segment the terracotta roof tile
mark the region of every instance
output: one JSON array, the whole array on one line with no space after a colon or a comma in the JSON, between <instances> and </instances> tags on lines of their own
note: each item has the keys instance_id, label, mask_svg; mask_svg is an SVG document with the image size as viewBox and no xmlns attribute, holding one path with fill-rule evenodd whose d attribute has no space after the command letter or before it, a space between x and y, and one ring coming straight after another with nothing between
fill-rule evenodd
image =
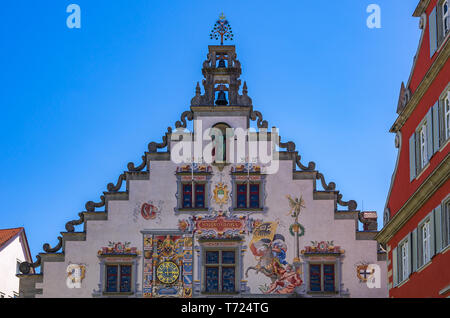
<instances>
[{"instance_id":1,"label":"terracotta roof tile","mask_svg":"<svg viewBox=\"0 0 450 318\"><path fill-rule=\"evenodd\" d=\"M18 227L20 228L5 229L1 230L0 228L0 247L1 247L8 241L13 237L24 229L23 227Z\"/></svg>"}]
</instances>

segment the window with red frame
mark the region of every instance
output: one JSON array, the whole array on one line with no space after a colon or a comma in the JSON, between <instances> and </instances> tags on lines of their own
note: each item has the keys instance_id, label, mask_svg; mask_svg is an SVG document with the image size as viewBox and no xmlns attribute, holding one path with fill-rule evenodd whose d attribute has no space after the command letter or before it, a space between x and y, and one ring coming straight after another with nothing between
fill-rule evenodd
<instances>
[{"instance_id":1,"label":"window with red frame","mask_svg":"<svg viewBox=\"0 0 450 318\"><path fill-rule=\"evenodd\" d=\"M183 184L183 194L182 207L185 208L192 208L192 185L190 184Z\"/></svg>"}]
</instances>

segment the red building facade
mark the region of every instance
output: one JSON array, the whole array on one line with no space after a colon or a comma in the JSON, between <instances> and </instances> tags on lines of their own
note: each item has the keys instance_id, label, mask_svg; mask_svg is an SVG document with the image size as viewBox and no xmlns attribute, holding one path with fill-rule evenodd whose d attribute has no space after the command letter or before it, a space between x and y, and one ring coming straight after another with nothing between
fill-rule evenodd
<instances>
[{"instance_id":1,"label":"red building facade","mask_svg":"<svg viewBox=\"0 0 450 318\"><path fill-rule=\"evenodd\" d=\"M450 45L448 40L450 35L450 0L421 0L412 16L420 18L419 27L423 30L409 79L406 85L402 82L397 109L398 117L389 131L396 134L395 143L398 150L397 164L394 170L384 213L384 227L376 238L388 251L388 280L390 297L450 297L450 158L449 153L450 145Z\"/></svg>"}]
</instances>

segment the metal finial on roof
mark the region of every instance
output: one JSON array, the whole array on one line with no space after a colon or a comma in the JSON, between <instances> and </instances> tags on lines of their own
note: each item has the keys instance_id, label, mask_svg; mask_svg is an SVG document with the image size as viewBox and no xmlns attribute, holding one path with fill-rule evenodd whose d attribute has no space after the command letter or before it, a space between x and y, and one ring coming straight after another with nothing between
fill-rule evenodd
<instances>
[{"instance_id":1,"label":"metal finial on roof","mask_svg":"<svg viewBox=\"0 0 450 318\"><path fill-rule=\"evenodd\" d=\"M224 39L227 40L233 40L233 34L231 26L223 13L222 12L219 18L214 25L213 29L211 30L210 37L212 39L218 40L220 36L221 44L222 46L223 44Z\"/></svg>"}]
</instances>

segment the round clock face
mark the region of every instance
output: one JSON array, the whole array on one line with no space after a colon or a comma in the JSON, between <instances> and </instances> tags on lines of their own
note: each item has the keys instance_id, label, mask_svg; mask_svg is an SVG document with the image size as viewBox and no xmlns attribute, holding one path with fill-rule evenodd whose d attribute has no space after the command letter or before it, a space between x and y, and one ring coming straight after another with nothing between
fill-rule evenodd
<instances>
[{"instance_id":1,"label":"round clock face","mask_svg":"<svg viewBox=\"0 0 450 318\"><path fill-rule=\"evenodd\" d=\"M167 261L162 263L157 267L156 274L159 281L165 284L171 284L175 282L178 278L180 273L178 267L175 263L170 261Z\"/></svg>"}]
</instances>

